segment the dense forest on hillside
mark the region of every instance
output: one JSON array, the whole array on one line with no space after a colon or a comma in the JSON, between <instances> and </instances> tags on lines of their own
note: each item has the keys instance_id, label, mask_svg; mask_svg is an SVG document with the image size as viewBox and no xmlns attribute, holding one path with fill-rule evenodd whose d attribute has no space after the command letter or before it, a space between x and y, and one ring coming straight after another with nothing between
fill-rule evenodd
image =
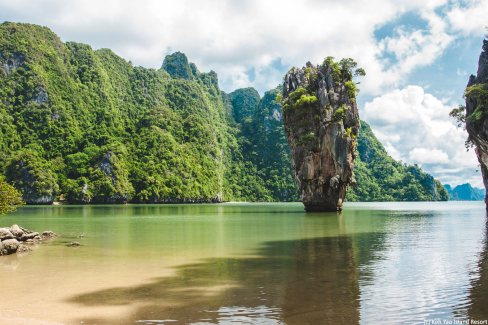
<instances>
[{"instance_id":1,"label":"dense forest on hillside","mask_svg":"<svg viewBox=\"0 0 488 325\"><path fill-rule=\"evenodd\" d=\"M0 25L0 170L8 182L20 190L28 203L50 203L58 198L73 203L172 202L216 202L237 200L256 201L282 201L299 200L290 170L289 150L281 120L281 106L276 100L279 89L270 90L261 97L253 88L239 89L227 95L219 89L216 72L203 73L180 52L166 56L161 69L148 69L134 66L107 49L94 50L88 45L71 42L64 43L47 28L28 24L4 23ZM364 121L358 141L358 157L355 168L357 184L348 194L348 200L447 200L447 193L441 184L416 166L407 166L390 158Z\"/></svg>"}]
</instances>

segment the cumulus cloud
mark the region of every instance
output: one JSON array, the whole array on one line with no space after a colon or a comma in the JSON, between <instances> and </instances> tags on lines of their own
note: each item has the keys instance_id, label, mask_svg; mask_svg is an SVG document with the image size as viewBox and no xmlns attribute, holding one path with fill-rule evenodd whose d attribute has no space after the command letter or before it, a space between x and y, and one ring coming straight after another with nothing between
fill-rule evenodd
<instances>
[{"instance_id":1,"label":"cumulus cloud","mask_svg":"<svg viewBox=\"0 0 488 325\"><path fill-rule=\"evenodd\" d=\"M434 62L451 42L454 38L447 33L447 23L432 11L424 10L420 13L420 17L424 19L428 24L428 29L415 29L409 32L401 25L397 28L394 36L390 37L386 37L380 41L379 46L383 55L388 54L392 54L398 63L391 68L390 71L394 77L391 82L398 82L398 78L405 76L416 68L428 65Z\"/></svg>"},{"instance_id":2,"label":"cumulus cloud","mask_svg":"<svg viewBox=\"0 0 488 325\"><path fill-rule=\"evenodd\" d=\"M409 160L415 163L420 164L437 164L446 163L450 160L448 156L444 151L437 149L415 148L409 152Z\"/></svg>"},{"instance_id":3,"label":"cumulus cloud","mask_svg":"<svg viewBox=\"0 0 488 325\"><path fill-rule=\"evenodd\" d=\"M470 0L464 3L464 7L458 4L450 10L447 14L448 19L451 25L453 30L460 31L466 34L482 35L487 32L488 22L486 18L488 11L488 1L484 0Z\"/></svg>"},{"instance_id":4,"label":"cumulus cloud","mask_svg":"<svg viewBox=\"0 0 488 325\"><path fill-rule=\"evenodd\" d=\"M386 87L399 84L414 68L432 63L451 41L452 37L446 33L446 21L436 12L448 4L448 0L370 0L366 6L362 0L333 1L304 0L299 3L292 0L249 0L245 1L219 0L208 1L190 0L173 1L165 0L115 1L77 0L73 1L53 0L0 0L0 19L37 23L50 27L64 39L85 42L97 48L108 47L134 63L150 67L159 67L164 55L177 50L183 51L203 70L213 69L218 73L224 89L229 90L244 86L254 86L262 91L276 86L288 68L294 65L302 65L308 60L318 64L325 56L355 57L368 73L361 90L367 94L377 94ZM426 27L407 32L399 25L395 33L382 40L375 39L375 32L378 28L397 19L407 12L412 12L427 23ZM395 56L396 62L385 65L384 55ZM272 65L279 60L283 65ZM457 22L454 11L452 21Z\"/></svg>"},{"instance_id":5,"label":"cumulus cloud","mask_svg":"<svg viewBox=\"0 0 488 325\"><path fill-rule=\"evenodd\" d=\"M441 100L426 92L419 86L411 85L401 89L397 89L375 98L371 101L366 103L361 113L363 118L370 123L377 137L385 146L390 155L407 163L420 165L427 171L445 183L449 183L455 185L468 182L481 187L481 176L476 170L477 162L474 151L463 150L467 134L464 130L456 127L455 122L448 116L449 112L454 105L445 104Z\"/></svg>"}]
</instances>

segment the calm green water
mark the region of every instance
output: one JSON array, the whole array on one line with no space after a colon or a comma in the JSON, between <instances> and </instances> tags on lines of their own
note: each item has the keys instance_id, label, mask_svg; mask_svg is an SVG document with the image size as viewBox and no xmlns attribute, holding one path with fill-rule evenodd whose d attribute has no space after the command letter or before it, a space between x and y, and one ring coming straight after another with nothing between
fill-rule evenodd
<instances>
[{"instance_id":1,"label":"calm green water","mask_svg":"<svg viewBox=\"0 0 488 325\"><path fill-rule=\"evenodd\" d=\"M342 213L324 213L304 214L302 204L147 205L26 207L0 220L2 226L16 224L39 231L50 229L61 235L57 239L41 245L28 255L0 257L1 298L0 303L0 324L357 324L422 324L426 321L488 320L488 225L483 202L451 202L446 203L348 203ZM65 244L75 240L83 245L79 248L69 248Z\"/></svg>"}]
</instances>

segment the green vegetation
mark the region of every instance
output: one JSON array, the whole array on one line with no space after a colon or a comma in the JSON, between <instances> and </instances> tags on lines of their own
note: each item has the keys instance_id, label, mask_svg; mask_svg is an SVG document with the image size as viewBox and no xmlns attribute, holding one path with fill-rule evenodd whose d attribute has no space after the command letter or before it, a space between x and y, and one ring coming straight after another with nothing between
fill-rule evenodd
<instances>
[{"instance_id":1,"label":"green vegetation","mask_svg":"<svg viewBox=\"0 0 488 325\"><path fill-rule=\"evenodd\" d=\"M358 139L357 156L355 162L355 171L356 185L348 190L346 198L350 201L428 201L432 200L439 201L444 201L449 199L449 195L441 183L430 175L421 170L417 165L409 166L395 160L389 156L381 143L377 140L368 124L362 120Z\"/></svg>"},{"instance_id":2,"label":"green vegetation","mask_svg":"<svg viewBox=\"0 0 488 325\"><path fill-rule=\"evenodd\" d=\"M228 96L219 90L217 76L214 72L202 73L180 52L167 56L160 70L148 69L133 66L107 49L93 51L90 46L71 42L64 44L47 28L26 24L4 23L0 25L0 146L0 170L14 186L22 191L27 203L49 203L59 198L74 203L171 202L212 202L226 200L268 201L295 198L293 185L290 190L291 176L282 177L281 168L289 168L289 161L283 166L275 164L286 162L281 157L287 149L285 137L269 127L282 121L267 120L267 111L277 104L265 96L262 100L254 89L239 90Z\"/></svg>"},{"instance_id":3,"label":"green vegetation","mask_svg":"<svg viewBox=\"0 0 488 325\"><path fill-rule=\"evenodd\" d=\"M357 76L365 76L365 71L361 68L357 68L357 64L352 58L346 58L336 62L333 57L327 57L322 64L318 66L314 66L308 63L304 70L304 86L299 87L290 93L283 99L281 95L276 99L282 103L284 111L289 109L298 110L306 107L313 108L318 104L317 89L319 88L318 81L319 74L327 74L327 71L330 71L333 81L333 87L339 89L344 88L350 102L354 102L356 94L360 91L356 85L360 83L353 80ZM346 105L342 105L333 112L332 119L333 122L342 122L346 116L346 110L350 108ZM339 94L341 90L336 90Z\"/></svg>"},{"instance_id":4,"label":"green vegetation","mask_svg":"<svg viewBox=\"0 0 488 325\"><path fill-rule=\"evenodd\" d=\"M362 76L366 76L365 69L357 67L357 63L354 59L350 58L344 58L337 62L333 59L335 58L330 56L323 61L322 66L323 68L331 70L333 79L336 85L344 84L344 83L352 81L354 77Z\"/></svg>"},{"instance_id":5,"label":"green vegetation","mask_svg":"<svg viewBox=\"0 0 488 325\"><path fill-rule=\"evenodd\" d=\"M310 91L303 87L298 87L295 91L291 92L288 97L284 100L283 105L283 109L298 109L306 106L315 104L319 100L315 95L310 93Z\"/></svg>"},{"instance_id":6,"label":"green vegetation","mask_svg":"<svg viewBox=\"0 0 488 325\"><path fill-rule=\"evenodd\" d=\"M15 186L23 191L28 203L34 203L42 196L47 202L60 197L72 202L110 203L115 202L183 202L246 199L261 199L259 191L250 190L244 194L234 189L248 171L236 137L239 130L228 123L229 119L215 73L200 73L180 52L167 57L163 65L169 71L148 69L133 66L107 49L94 51L88 45L73 43L64 44L47 28L25 24L3 23L0 27L0 125L0 169Z\"/></svg>"},{"instance_id":7,"label":"green vegetation","mask_svg":"<svg viewBox=\"0 0 488 325\"><path fill-rule=\"evenodd\" d=\"M474 122L478 122L482 120L487 116L488 112L488 83L478 83L467 87L464 93L465 100L474 104L474 109L468 117L466 114L466 107L463 105L461 105L456 108L452 109L449 115L456 119L459 127L465 125L466 121Z\"/></svg>"},{"instance_id":8,"label":"green vegetation","mask_svg":"<svg viewBox=\"0 0 488 325\"><path fill-rule=\"evenodd\" d=\"M274 201L295 201L299 199L297 190L292 177L290 158L290 152L282 121L282 108L277 98L281 93L281 88L266 92L259 102L240 97L241 102L250 104L246 107L235 105L231 108L235 111L242 109L250 113L240 126L238 137L242 152L247 161L254 169L249 170L254 178L254 186L245 186L249 190L259 190L263 198ZM242 94L242 90L236 90L228 96L235 99L237 94ZM246 91L247 96L254 96L254 92ZM244 178L248 178L252 175L246 174ZM236 111L234 115L240 113Z\"/></svg>"},{"instance_id":9,"label":"green vegetation","mask_svg":"<svg viewBox=\"0 0 488 325\"><path fill-rule=\"evenodd\" d=\"M240 88L229 94L229 98L231 102L232 108L232 113L234 120L238 123L243 123L247 119L251 118L254 113L255 108L259 105L261 98L258 92L253 88Z\"/></svg>"},{"instance_id":10,"label":"green vegetation","mask_svg":"<svg viewBox=\"0 0 488 325\"><path fill-rule=\"evenodd\" d=\"M0 178L0 215L15 211L18 206L23 204L21 197L21 193L12 186L6 182L3 178Z\"/></svg>"},{"instance_id":11,"label":"green vegetation","mask_svg":"<svg viewBox=\"0 0 488 325\"><path fill-rule=\"evenodd\" d=\"M340 107L335 111L334 112L332 116L332 120L336 122L341 121L345 118L346 114L346 110L347 110L350 108L344 105Z\"/></svg>"},{"instance_id":12,"label":"green vegetation","mask_svg":"<svg viewBox=\"0 0 488 325\"><path fill-rule=\"evenodd\" d=\"M56 175L53 171L52 165L47 161L38 155L36 151L27 149L25 150L15 151L7 163L5 170L5 174L7 181L14 185L18 189L22 192L23 201L35 203L45 203L52 202L58 189L56 179Z\"/></svg>"},{"instance_id":13,"label":"green vegetation","mask_svg":"<svg viewBox=\"0 0 488 325\"><path fill-rule=\"evenodd\" d=\"M359 90L355 82L351 81L346 81L344 84L345 87L348 94L349 98L355 98L355 97L359 91Z\"/></svg>"},{"instance_id":14,"label":"green vegetation","mask_svg":"<svg viewBox=\"0 0 488 325\"><path fill-rule=\"evenodd\" d=\"M473 112L466 118L472 121L479 121L486 117L488 113L488 83L482 83L476 84L470 86L466 88L464 96L465 96L467 100L474 101L475 105Z\"/></svg>"},{"instance_id":15,"label":"green vegetation","mask_svg":"<svg viewBox=\"0 0 488 325\"><path fill-rule=\"evenodd\" d=\"M216 72L202 73L180 52L166 57L162 69L156 70L133 66L107 49L93 50L87 44L64 43L47 28L26 24L4 23L0 25L0 173L21 192L26 203L50 203L58 198L73 203L174 202L215 202L224 200L273 201L299 200L292 177L288 145L281 120L282 108L278 99L279 89L269 91L261 99L254 89L241 89L227 95L220 91ZM358 187L350 193L350 200L427 199L432 179L417 167L408 167L393 161L366 127L358 138L360 159L357 166ZM346 60L332 65L343 80L362 73L351 61ZM308 105L318 100L304 88L294 95L294 105ZM21 202L12 194L10 207ZM16 193L2 180L0 186ZM400 186L411 188L407 194ZM360 139L369 134L368 140Z\"/></svg>"},{"instance_id":16,"label":"green vegetation","mask_svg":"<svg viewBox=\"0 0 488 325\"><path fill-rule=\"evenodd\" d=\"M466 111L465 113L466 108L464 105L460 105L456 108L452 109L450 113L448 114L452 117L455 118L457 122L457 126L460 127L464 125L465 125L466 121Z\"/></svg>"},{"instance_id":17,"label":"green vegetation","mask_svg":"<svg viewBox=\"0 0 488 325\"><path fill-rule=\"evenodd\" d=\"M195 65L191 67L185 54L180 52L176 52L169 56L166 57L163 62L162 69L169 73L171 76L176 78L191 79L193 75L192 67L196 67Z\"/></svg>"}]
</instances>

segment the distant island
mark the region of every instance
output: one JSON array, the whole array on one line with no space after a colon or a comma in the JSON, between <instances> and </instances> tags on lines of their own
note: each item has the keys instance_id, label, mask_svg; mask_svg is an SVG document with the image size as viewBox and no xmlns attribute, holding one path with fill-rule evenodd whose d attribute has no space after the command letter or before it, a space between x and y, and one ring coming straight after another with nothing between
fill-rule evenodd
<instances>
[{"instance_id":1,"label":"distant island","mask_svg":"<svg viewBox=\"0 0 488 325\"><path fill-rule=\"evenodd\" d=\"M485 190L480 188L472 187L472 185L468 183L456 186L453 188L448 184L444 185L450 196L450 200L461 201L481 201L485 199Z\"/></svg>"},{"instance_id":2,"label":"distant island","mask_svg":"<svg viewBox=\"0 0 488 325\"><path fill-rule=\"evenodd\" d=\"M134 66L108 49L93 50L89 45L71 42L64 43L48 28L35 25L5 22L0 25L0 170L6 181L22 192L23 199L29 204L51 204L57 200L69 203L176 203L240 201L296 201L300 199L291 172L290 151L283 128L281 103L276 99L282 89L278 87L267 92L262 96L253 88L238 89L229 94L220 90L216 72L203 73L180 52L166 56L160 70ZM416 165L407 165L391 158L365 121L361 121L354 171L355 185L348 189L346 201L416 201L449 200L449 194L442 184Z\"/></svg>"}]
</instances>

